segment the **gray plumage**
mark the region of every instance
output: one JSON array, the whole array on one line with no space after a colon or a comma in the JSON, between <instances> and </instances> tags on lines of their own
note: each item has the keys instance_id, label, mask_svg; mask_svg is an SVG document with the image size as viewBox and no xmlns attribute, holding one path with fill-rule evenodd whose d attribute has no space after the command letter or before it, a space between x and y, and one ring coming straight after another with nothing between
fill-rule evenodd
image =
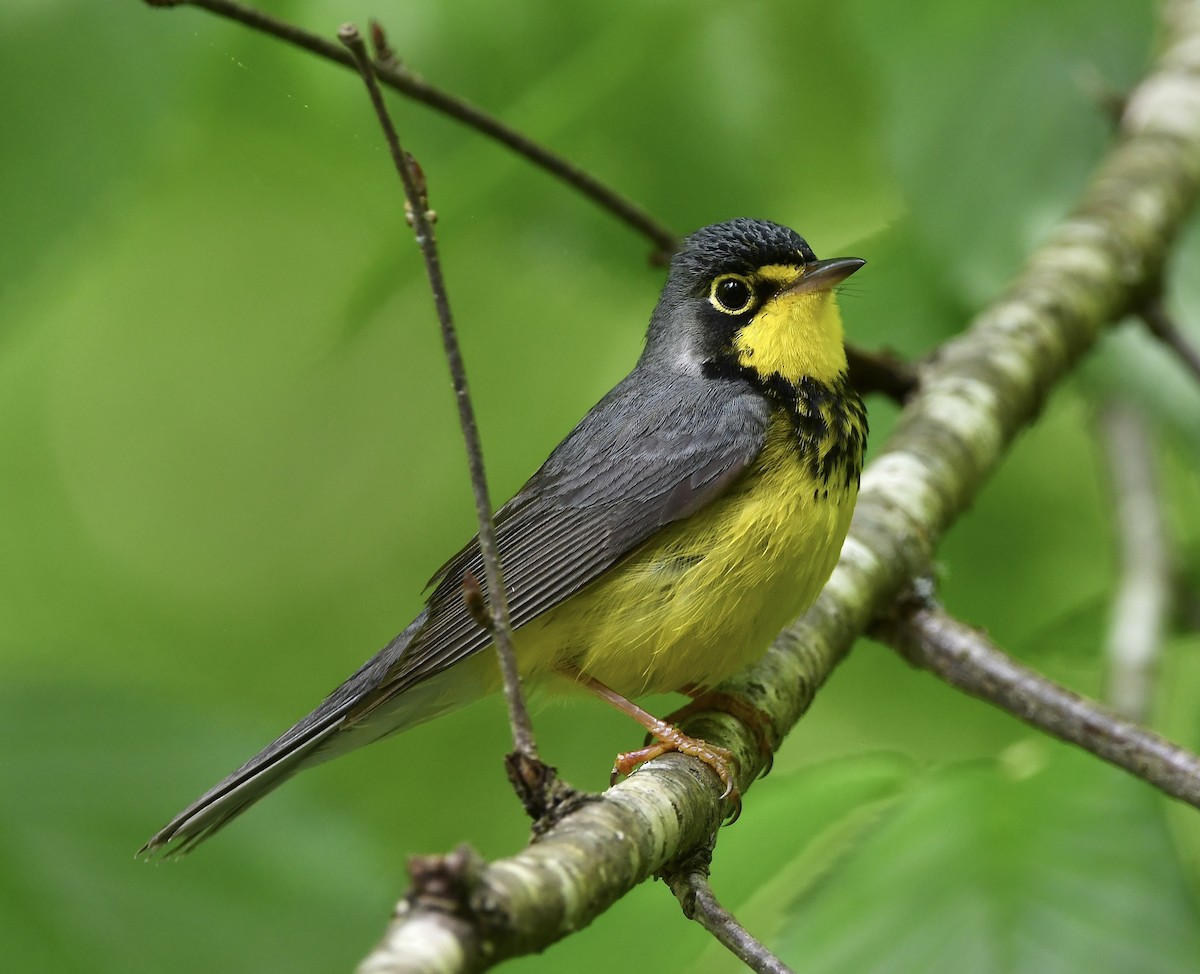
<instances>
[{"instance_id":1,"label":"gray plumage","mask_svg":"<svg viewBox=\"0 0 1200 974\"><path fill-rule=\"evenodd\" d=\"M704 366L727 352L731 326L708 303L710 281L717 272L742 272L773 263L794 265L816 260L804 240L785 227L763 221L736 220L697 231L677 254L648 330L646 346L634 369L586 415L524 486L496 515L497 536L514 627L520 627L585 587L665 526L695 513L724 492L755 459L764 443L773 408L761 390L737 374L712 375ZM330 695L317 709L183 811L152 838L141 851L185 852L299 769L443 712L439 676L490 645L490 635L470 616L461 593L465 571L485 578L478 546L474 539L435 574L427 605L412 623Z\"/></svg>"}]
</instances>

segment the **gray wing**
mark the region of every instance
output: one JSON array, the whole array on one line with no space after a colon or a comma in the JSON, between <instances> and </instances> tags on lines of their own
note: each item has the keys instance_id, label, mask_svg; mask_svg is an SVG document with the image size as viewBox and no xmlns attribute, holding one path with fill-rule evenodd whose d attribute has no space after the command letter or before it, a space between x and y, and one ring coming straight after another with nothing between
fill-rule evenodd
<instances>
[{"instance_id":1,"label":"gray wing","mask_svg":"<svg viewBox=\"0 0 1200 974\"><path fill-rule=\"evenodd\" d=\"M686 377L639 374L635 371L588 414L517 494L496 513L497 540L514 628L525 624L578 591L666 525L695 513L720 495L744 472L763 448L771 410L763 398L738 382ZM482 585L485 575L476 537L434 575L425 624L381 683L348 716L349 723L401 692L490 645L490 635L468 614L461 585L468 570Z\"/></svg>"},{"instance_id":2,"label":"gray wing","mask_svg":"<svg viewBox=\"0 0 1200 974\"><path fill-rule=\"evenodd\" d=\"M517 495L496 514L498 538L514 626L520 626L579 590L664 526L696 512L721 494L741 475L762 449L771 415L766 401L740 382L640 374L636 371L590 412ZM489 645L490 636L467 612L461 584L466 571L485 578L477 542L473 541L438 571L428 603L412 624L337 688L318 708L177 815L142 848L143 854L170 846L173 853L184 853L300 769L400 727L380 726L362 734L364 718L381 705Z\"/></svg>"}]
</instances>

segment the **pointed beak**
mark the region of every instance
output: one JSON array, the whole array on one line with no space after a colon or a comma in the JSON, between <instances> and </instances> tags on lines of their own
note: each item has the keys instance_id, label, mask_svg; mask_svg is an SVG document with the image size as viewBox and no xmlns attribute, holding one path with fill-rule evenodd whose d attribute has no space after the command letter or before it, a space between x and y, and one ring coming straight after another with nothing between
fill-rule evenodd
<instances>
[{"instance_id":1,"label":"pointed beak","mask_svg":"<svg viewBox=\"0 0 1200 974\"><path fill-rule=\"evenodd\" d=\"M798 281L785 291L789 294L799 294L830 290L860 269L867 262L861 258L845 257L819 260L806 264L804 273Z\"/></svg>"}]
</instances>

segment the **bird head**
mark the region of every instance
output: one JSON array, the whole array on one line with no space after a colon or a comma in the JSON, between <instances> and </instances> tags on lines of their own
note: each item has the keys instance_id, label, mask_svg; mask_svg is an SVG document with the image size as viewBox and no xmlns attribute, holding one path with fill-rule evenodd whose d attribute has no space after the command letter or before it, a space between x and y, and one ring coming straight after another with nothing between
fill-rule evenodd
<instances>
[{"instance_id":1,"label":"bird head","mask_svg":"<svg viewBox=\"0 0 1200 974\"><path fill-rule=\"evenodd\" d=\"M669 276L651 321L643 360L652 364L694 372L751 371L764 378L776 375L794 384L807 377L831 384L847 370L842 328L834 288L866 263L850 257L818 260L805 240L791 229L769 221L742 218L703 228L687 237L672 261Z\"/></svg>"}]
</instances>

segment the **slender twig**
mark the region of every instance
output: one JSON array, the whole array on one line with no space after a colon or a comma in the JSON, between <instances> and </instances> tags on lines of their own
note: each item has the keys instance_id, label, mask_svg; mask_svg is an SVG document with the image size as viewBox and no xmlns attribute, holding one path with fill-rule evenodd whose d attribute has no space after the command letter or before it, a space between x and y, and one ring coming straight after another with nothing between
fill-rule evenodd
<instances>
[{"instance_id":1,"label":"slender twig","mask_svg":"<svg viewBox=\"0 0 1200 974\"><path fill-rule=\"evenodd\" d=\"M1200 807L1200 757L1090 700L1064 688L1009 656L979 630L952 617L931 597L931 584L925 579L896 602L891 612L875 625L871 634L900 652L912 664L931 671L956 688L995 705L1036 728L1087 751L1195 807Z\"/></svg>"},{"instance_id":2,"label":"slender twig","mask_svg":"<svg viewBox=\"0 0 1200 974\"><path fill-rule=\"evenodd\" d=\"M679 246L679 236L649 212L584 170L469 102L428 83L396 57L380 24L372 24L373 45L378 53L370 68L381 83L401 94L457 120L505 146L578 191L644 237L655 249L650 256L651 264L664 265ZM325 38L263 12L229 0L143 0L153 7L193 6L230 19L346 67L355 68L355 61L346 51ZM863 394L879 392L900 403L915 388L916 376L912 368L890 352L871 353L847 346L854 386Z\"/></svg>"},{"instance_id":3,"label":"slender twig","mask_svg":"<svg viewBox=\"0 0 1200 974\"><path fill-rule=\"evenodd\" d=\"M1084 94L1090 97L1103 116L1112 126L1115 132L1119 126L1128 100L1128 93L1112 84L1096 65L1086 64L1075 71L1075 81Z\"/></svg>"},{"instance_id":4,"label":"slender twig","mask_svg":"<svg viewBox=\"0 0 1200 974\"><path fill-rule=\"evenodd\" d=\"M862 395L881 393L901 405L919 386L919 375L916 367L889 349L871 352L848 345L846 349L851 384Z\"/></svg>"},{"instance_id":5,"label":"slender twig","mask_svg":"<svg viewBox=\"0 0 1200 974\"><path fill-rule=\"evenodd\" d=\"M523 699L513 646L507 594L503 582L479 437L461 353L454 326L421 177L411 158L402 148L372 70L365 44L357 27L347 23L337 33L357 65L386 138L394 163L402 181L414 232L424 260L440 325L445 353L450 369L468 461L479 526L479 543L483 559L494 640L499 657L515 750L534 765L539 762L531 724Z\"/></svg>"},{"instance_id":6,"label":"slender twig","mask_svg":"<svg viewBox=\"0 0 1200 974\"><path fill-rule=\"evenodd\" d=\"M1161 296L1155 295L1138 308L1138 313L1149 331L1176 355L1181 363L1189 370L1196 379L1200 381L1200 347L1189 339L1166 309Z\"/></svg>"},{"instance_id":7,"label":"slender twig","mask_svg":"<svg viewBox=\"0 0 1200 974\"><path fill-rule=\"evenodd\" d=\"M1109 674L1106 698L1116 712L1131 720L1145 721L1153 694L1154 680L1164 632L1172 607L1172 585L1171 556L1162 513L1152 433L1143 413L1130 402L1115 397L1105 403L1098 417L1098 432L1107 460L1117 536L1120 576L1113 604L1107 643Z\"/></svg>"},{"instance_id":8,"label":"slender twig","mask_svg":"<svg viewBox=\"0 0 1200 974\"><path fill-rule=\"evenodd\" d=\"M794 972L743 927L733 914L723 907L716 897L709 882L709 867L711 863L711 845L703 845L683 860L669 866L660 875L678 900L685 916L698 922L751 970L760 974L794 974Z\"/></svg>"},{"instance_id":9,"label":"slender twig","mask_svg":"<svg viewBox=\"0 0 1200 974\"><path fill-rule=\"evenodd\" d=\"M394 57L370 62L370 69L381 83L412 99L460 121L489 138L502 144L581 193L646 238L657 249L651 258L660 263L677 248L678 238L671 230L635 203L601 182L597 178L467 101L431 85ZM230 19L347 67L356 68L355 59L333 42L260 11L229 0L145 0L149 5L157 7L193 6Z\"/></svg>"}]
</instances>

